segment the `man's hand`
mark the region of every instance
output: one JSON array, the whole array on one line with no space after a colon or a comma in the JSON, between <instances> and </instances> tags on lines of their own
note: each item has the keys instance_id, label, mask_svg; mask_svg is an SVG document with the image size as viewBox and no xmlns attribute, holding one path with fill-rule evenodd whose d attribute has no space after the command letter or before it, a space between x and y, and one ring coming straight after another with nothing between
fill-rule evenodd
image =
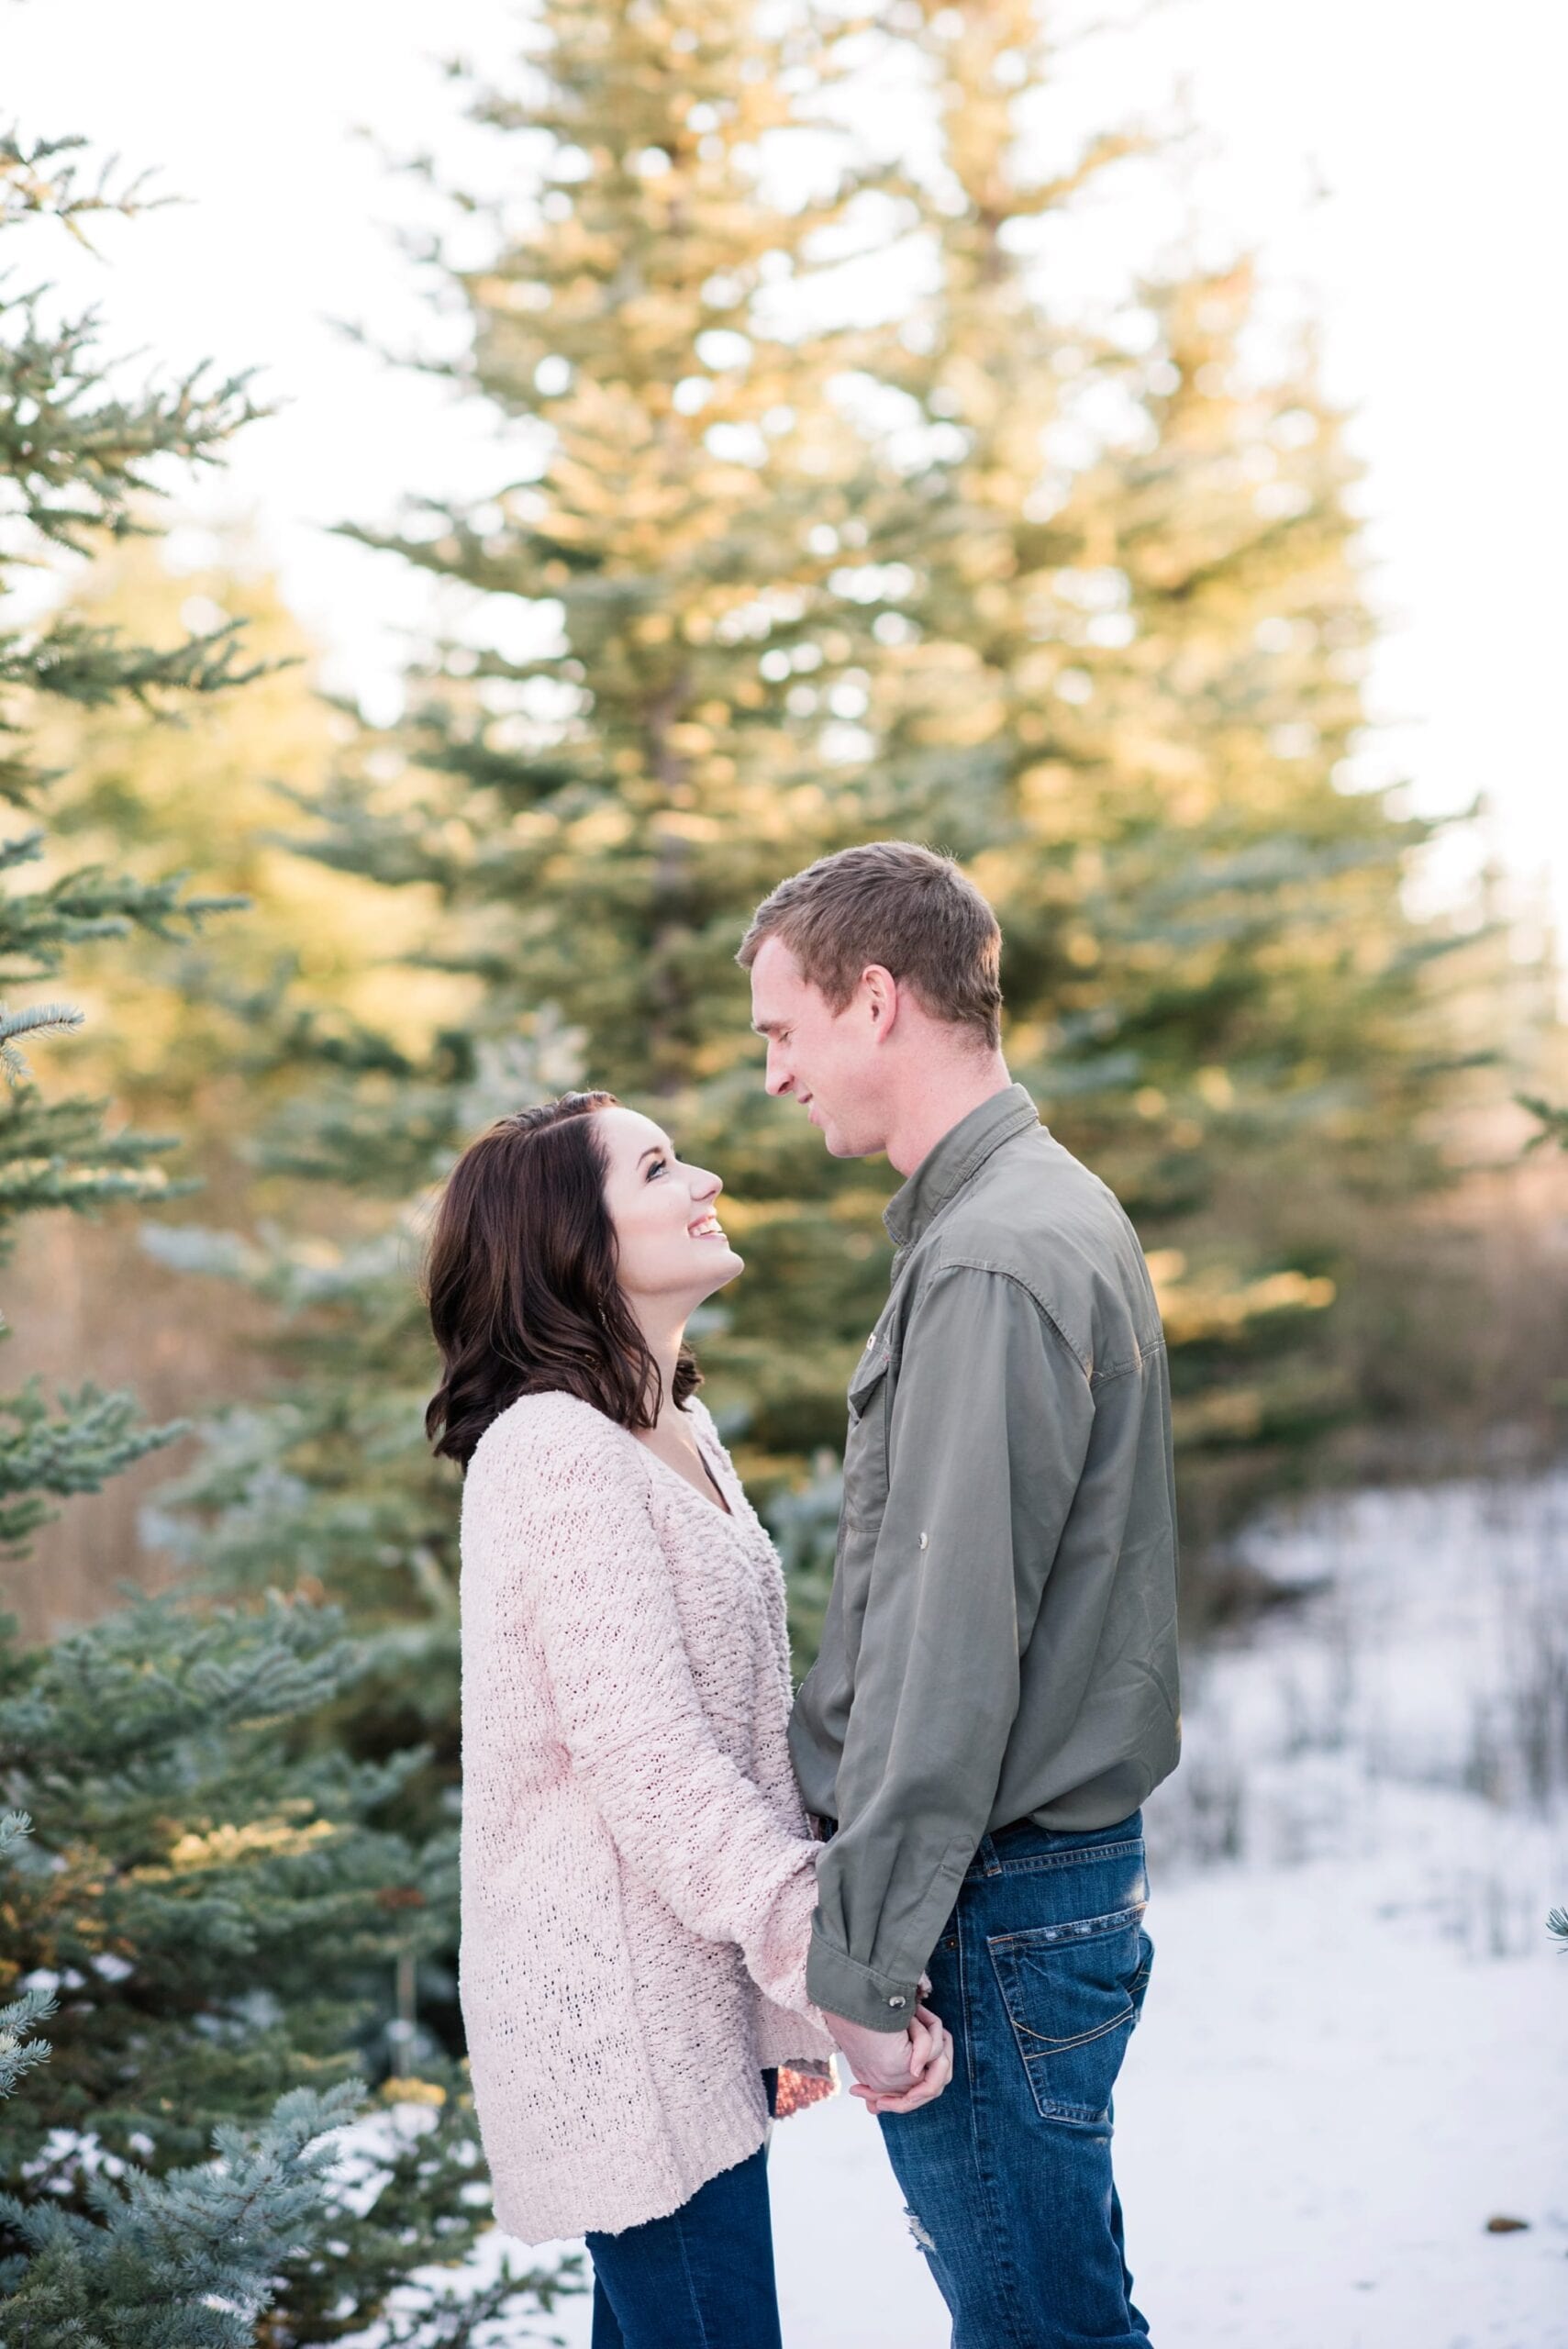
<instances>
[{"instance_id":1,"label":"man's hand","mask_svg":"<svg viewBox=\"0 0 1568 2349\"><path fill-rule=\"evenodd\" d=\"M911 2110L938 2095L951 2076L951 2043L943 2026L932 2011L921 2005L913 2022L897 2032L875 2031L832 2013L824 2016L834 2040L848 2059L853 2077L851 2093L863 2097L872 2110Z\"/></svg>"},{"instance_id":2,"label":"man's hand","mask_svg":"<svg viewBox=\"0 0 1568 2349\"><path fill-rule=\"evenodd\" d=\"M953 2046L951 2035L935 2012L921 2005L910 2031L911 2042L923 2032L929 2048L921 2069L913 2085L900 2094L883 2093L859 2082L852 2083L849 2093L861 2099L874 2118L886 2113L907 2114L934 2100L951 2082L953 2069Z\"/></svg>"},{"instance_id":3,"label":"man's hand","mask_svg":"<svg viewBox=\"0 0 1568 2349\"><path fill-rule=\"evenodd\" d=\"M861 2025L829 2011L824 2017L833 2039L846 2056L855 2081L871 2087L878 2093L899 2094L917 2080L927 2058L927 2033L922 2029L917 2043L914 2023L887 2032Z\"/></svg>"}]
</instances>

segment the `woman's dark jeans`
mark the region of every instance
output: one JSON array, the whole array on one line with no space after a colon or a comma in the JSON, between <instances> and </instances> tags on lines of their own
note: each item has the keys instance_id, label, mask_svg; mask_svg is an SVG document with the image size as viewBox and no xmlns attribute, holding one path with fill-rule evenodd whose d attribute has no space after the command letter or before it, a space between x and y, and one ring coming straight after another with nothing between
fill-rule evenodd
<instances>
[{"instance_id":1,"label":"woman's dark jeans","mask_svg":"<svg viewBox=\"0 0 1568 2349\"><path fill-rule=\"evenodd\" d=\"M748 2158L707 2181L674 2213L610 2234L589 2232L585 2239L595 2274L592 2349L782 2349L774 2274L765 2146ZM770 2113L775 2110L777 2072L762 2072Z\"/></svg>"},{"instance_id":2,"label":"woman's dark jeans","mask_svg":"<svg viewBox=\"0 0 1568 2349\"><path fill-rule=\"evenodd\" d=\"M1141 1926L1147 1894L1140 1813L1089 1834L1053 1833L1022 1825L984 1839L929 1963L930 2005L952 2032L953 2079L937 2100L907 2115L882 2117L884 2139L906 2199L907 2219L953 2318L951 2349L1148 2349L1148 2326L1133 2304L1111 2162L1112 2088L1142 2005L1153 1949Z\"/></svg>"}]
</instances>

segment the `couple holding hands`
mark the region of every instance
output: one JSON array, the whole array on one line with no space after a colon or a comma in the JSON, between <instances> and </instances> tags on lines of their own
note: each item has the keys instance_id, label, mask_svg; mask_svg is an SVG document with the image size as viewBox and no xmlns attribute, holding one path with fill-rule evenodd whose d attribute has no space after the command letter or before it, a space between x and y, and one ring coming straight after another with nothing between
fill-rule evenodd
<instances>
[{"instance_id":1,"label":"couple holding hands","mask_svg":"<svg viewBox=\"0 0 1568 2349\"><path fill-rule=\"evenodd\" d=\"M873 842L823 860L772 892L740 941L771 1095L801 1107L834 1157L885 1156L904 1180L884 1215L896 1252L889 1297L851 1379L838 1557L818 1661L792 1692L780 1564L702 1400L684 1328L692 1310L744 1270L723 1229L719 1176L683 1162L672 1136L603 1092L576 1093L503 1119L467 1148L445 1186L429 1245L426 1289L444 1375L427 1418L437 1451L463 1464L462 1994L478 2120L502 2227L530 2243L584 2232L595 2267L594 2349L780 2349L764 2156L771 2119L830 2091L835 2049L880 2128L918 2242L953 2318L953 2349L1145 2349L1149 2328L1133 2304L1111 2162L1112 2090L1151 1970L1140 1804L1178 1759L1175 1536L1168 1374L1159 1312L1138 1240L1111 1192L1051 1136L1000 1053L999 930L990 906L951 861L906 842Z\"/></svg>"}]
</instances>

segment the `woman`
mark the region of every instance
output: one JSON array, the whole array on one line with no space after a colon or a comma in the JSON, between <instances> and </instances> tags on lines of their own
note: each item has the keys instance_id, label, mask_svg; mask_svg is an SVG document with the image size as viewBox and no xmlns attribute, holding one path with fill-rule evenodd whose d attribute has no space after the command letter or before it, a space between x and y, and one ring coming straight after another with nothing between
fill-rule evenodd
<instances>
[{"instance_id":1,"label":"woman","mask_svg":"<svg viewBox=\"0 0 1568 2349\"><path fill-rule=\"evenodd\" d=\"M426 1418L438 1451L465 1465L462 1536L463 1774L461 1987L477 2111L501 2225L529 2242L585 2232L595 2272L594 2349L675 2349L709 2340L731 2349L778 2349L763 2147L780 2066L802 2066L827 2091L831 2042L804 1987L817 1846L809 1839L785 1745L791 1696L781 1568L702 1403L683 1332L690 1312L743 1268L717 1219L717 1177L682 1164L656 1125L595 1091L508 1117L469 1148L450 1177L431 1239L427 1295L445 1375ZM909 2031L922 2101L951 2062L940 2024L922 2011Z\"/></svg>"}]
</instances>

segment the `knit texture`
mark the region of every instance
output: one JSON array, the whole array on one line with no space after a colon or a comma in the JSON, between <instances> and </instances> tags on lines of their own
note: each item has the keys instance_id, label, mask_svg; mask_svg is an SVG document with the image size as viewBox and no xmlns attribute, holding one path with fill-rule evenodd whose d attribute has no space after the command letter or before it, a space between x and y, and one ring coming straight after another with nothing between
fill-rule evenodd
<instances>
[{"instance_id":1,"label":"knit texture","mask_svg":"<svg viewBox=\"0 0 1568 2349\"><path fill-rule=\"evenodd\" d=\"M805 1989L818 1846L809 1840L785 1742L792 1698L782 1570L703 1405L694 1397L685 1414L732 1511L728 1518L628 1431L576 1397L555 1394L516 1401L485 1431L468 1465L462 1507L462 1802L461 1991L478 2121L501 2227L527 2243L624 2228L668 2213L763 2143L768 2120L761 2068L828 2057L832 2045Z\"/></svg>"}]
</instances>

